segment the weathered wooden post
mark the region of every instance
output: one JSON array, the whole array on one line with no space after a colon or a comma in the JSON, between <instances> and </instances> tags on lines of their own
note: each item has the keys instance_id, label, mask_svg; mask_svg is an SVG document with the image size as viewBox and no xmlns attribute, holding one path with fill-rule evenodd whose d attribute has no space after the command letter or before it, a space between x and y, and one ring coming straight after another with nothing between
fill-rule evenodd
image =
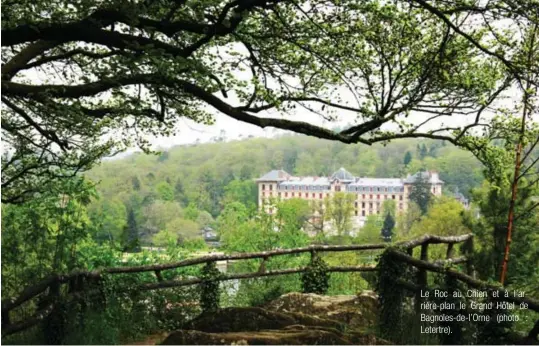
<instances>
[{"instance_id":1,"label":"weathered wooden post","mask_svg":"<svg viewBox=\"0 0 539 346\"><path fill-rule=\"evenodd\" d=\"M473 263L474 248L473 237L469 237L464 243L462 248L463 252L467 259L466 264L466 273L474 278L476 277L475 269Z\"/></svg>"},{"instance_id":2,"label":"weathered wooden post","mask_svg":"<svg viewBox=\"0 0 539 346\"><path fill-rule=\"evenodd\" d=\"M60 301L60 288L61 284L59 278L55 279L49 287L48 295L44 301L44 305L53 304L53 307L49 317L44 320L43 325L43 331L46 343L50 345L55 345L62 344L65 336L65 328L66 318L65 313L66 313L64 304Z\"/></svg>"},{"instance_id":3,"label":"weathered wooden post","mask_svg":"<svg viewBox=\"0 0 539 346\"><path fill-rule=\"evenodd\" d=\"M453 256L454 250L454 243L448 243L446 254L446 259L448 260L452 258Z\"/></svg>"},{"instance_id":4,"label":"weathered wooden post","mask_svg":"<svg viewBox=\"0 0 539 346\"><path fill-rule=\"evenodd\" d=\"M427 288L427 270L423 268L417 268L418 270L416 278L417 278L417 286L418 288L415 293L415 303L414 307L415 311L415 319L416 323L414 324L415 328L414 333L417 341L420 335L422 323L421 322L421 305L424 299L422 297L422 291L425 291ZM420 261L428 261L428 243L421 244L421 248Z\"/></svg>"},{"instance_id":5,"label":"weathered wooden post","mask_svg":"<svg viewBox=\"0 0 539 346\"><path fill-rule=\"evenodd\" d=\"M416 292L415 307L416 314L419 318L420 315L422 298L421 295L421 290L425 290L427 287L427 270L423 268L418 268L417 279L417 283L419 290ZM428 261L428 243L421 244L421 252L420 259L423 261Z\"/></svg>"}]
</instances>

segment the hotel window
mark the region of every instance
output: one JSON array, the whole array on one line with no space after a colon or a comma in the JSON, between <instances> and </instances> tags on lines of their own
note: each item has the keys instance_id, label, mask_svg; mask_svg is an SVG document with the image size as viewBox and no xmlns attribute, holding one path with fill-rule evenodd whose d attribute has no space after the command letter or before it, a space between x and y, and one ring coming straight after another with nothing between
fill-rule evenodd
<instances>
[{"instance_id":1,"label":"hotel window","mask_svg":"<svg viewBox=\"0 0 539 346\"><path fill-rule=\"evenodd\" d=\"M369 191L372 192L373 192L373 188L371 187Z\"/></svg>"},{"instance_id":2,"label":"hotel window","mask_svg":"<svg viewBox=\"0 0 539 346\"><path fill-rule=\"evenodd\" d=\"M369 196L369 199L373 199L373 195L371 193Z\"/></svg>"},{"instance_id":3,"label":"hotel window","mask_svg":"<svg viewBox=\"0 0 539 346\"><path fill-rule=\"evenodd\" d=\"M373 203L371 202L369 202L369 208L372 209L373 207Z\"/></svg>"},{"instance_id":4,"label":"hotel window","mask_svg":"<svg viewBox=\"0 0 539 346\"><path fill-rule=\"evenodd\" d=\"M336 192L340 192L341 191L341 187L339 186L335 186L335 190Z\"/></svg>"},{"instance_id":5,"label":"hotel window","mask_svg":"<svg viewBox=\"0 0 539 346\"><path fill-rule=\"evenodd\" d=\"M365 202L362 202L362 208L365 208Z\"/></svg>"},{"instance_id":6,"label":"hotel window","mask_svg":"<svg viewBox=\"0 0 539 346\"><path fill-rule=\"evenodd\" d=\"M270 191L269 196L272 197L273 195L272 191L271 193Z\"/></svg>"},{"instance_id":7,"label":"hotel window","mask_svg":"<svg viewBox=\"0 0 539 346\"><path fill-rule=\"evenodd\" d=\"M355 216L358 216L358 212L359 211L355 210Z\"/></svg>"},{"instance_id":8,"label":"hotel window","mask_svg":"<svg viewBox=\"0 0 539 346\"><path fill-rule=\"evenodd\" d=\"M320 200L321 199L323 198L323 194L321 192L319 195Z\"/></svg>"},{"instance_id":9,"label":"hotel window","mask_svg":"<svg viewBox=\"0 0 539 346\"><path fill-rule=\"evenodd\" d=\"M288 197L288 192L285 192L285 197Z\"/></svg>"},{"instance_id":10,"label":"hotel window","mask_svg":"<svg viewBox=\"0 0 539 346\"><path fill-rule=\"evenodd\" d=\"M358 206L358 202L355 202L355 208L359 207Z\"/></svg>"},{"instance_id":11,"label":"hotel window","mask_svg":"<svg viewBox=\"0 0 539 346\"><path fill-rule=\"evenodd\" d=\"M401 201L403 200L403 196L401 194L399 197L400 202Z\"/></svg>"},{"instance_id":12,"label":"hotel window","mask_svg":"<svg viewBox=\"0 0 539 346\"><path fill-rule=\"evenodd\" d=\"M292 193L292 197L295 197L295 193L293 191Z\"/></svg>"},{"instance_id":13,"label":"hotel window","mask_svg":"<svg viewBox=\"0 0 539 346\"><path fill-rule=\"evenodd\" d=\"M265 184L262 184L262 190L265 190Z\"/></svg>"},{"instance_id":14,"label":"hotel window","mask_svg":"<svg viewBox=\"0 0 539 346\"><path fill-rule=\"evenodd\" d=\"M365 216L365 210L362 210L362 216Z\"/></svg>"},{"instance_id":15,"label":"hotel window","mask_svg":"<svg viewBox=\"0 0 539 346\"><path fill-rule=\"evenodd\" d=\"M388 195L384 195L384 199L388 199L389 196Z\"/></svg>"},{"instance_id":16,"label":"hotel window","mask_svg":"<svg viewBox=\"0 0 539 346\"><path fill-rule=\"evenodd\" d=\"M272 191L273 189L273 185L269 185L269 190Z\"/></svg>"},{"instance_id":17,"label":"hotel window","mask_svg":"<svg viewBox=\"0 0 539 346\"><path fill-rule=\"evenodd\" d=\"M380 194L377 194L377 199L380 199Z\"/></svg>"},{"instance_id":18,"label":"hotel window","mask_svg":"<svg viewBox=\"0 0 539 346\"><path fill-rule=\"evenodd\" d=\"M299 197L302 197L302 193L300 191L298 194Z\"/></svg>"},{"instance_id":19,"label":"hotel window","mask_svg":"<svg viewBox=\"0 0 539 346\"><path fill-rule=\"evenodd\" d=\"M392 195L392 199L395 200L396 198L396 196L394 195Z\"/></svg>"},{"instance_id":20,"label":"hotel window","mask_svg":"<svg viewBox=\"0 0 539 346\"><path fill-rule=\"evenodd\" d=\"M315 198L316 194L314 193L312 193L312 198Z\"/></svg>"}]
</instances>

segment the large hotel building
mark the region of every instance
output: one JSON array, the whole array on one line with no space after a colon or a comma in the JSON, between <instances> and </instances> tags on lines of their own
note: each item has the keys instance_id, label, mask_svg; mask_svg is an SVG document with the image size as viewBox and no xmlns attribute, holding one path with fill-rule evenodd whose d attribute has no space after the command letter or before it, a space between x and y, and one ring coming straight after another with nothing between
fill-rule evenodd
<instances>
[{"instance_id":1,"label":"large hotel building","mask_svg":"<svg viewBox=\"0 0 539 346\"><path fill-rule=\"evenodd\" d=\"M436 196L441 196L443 183L440 179L437 172L421 172L402 178L377 178L355 177L342 167L329 177L295 177L282 170L273 170L257 179L259 195L258 203L260 208L265 208L267 213L275 213L274 207L268 200L272 198L283 200L294 198L299 198L310 201L322 201L336 192L346 192L355 194L353 220L356 225L362 226L368 215L381 213L383 201L391 199L396 201L397 212L404 212L408 205L408 198L412 185L421 174L431 183L431 193Z\"/></svg>"}]
</instances>

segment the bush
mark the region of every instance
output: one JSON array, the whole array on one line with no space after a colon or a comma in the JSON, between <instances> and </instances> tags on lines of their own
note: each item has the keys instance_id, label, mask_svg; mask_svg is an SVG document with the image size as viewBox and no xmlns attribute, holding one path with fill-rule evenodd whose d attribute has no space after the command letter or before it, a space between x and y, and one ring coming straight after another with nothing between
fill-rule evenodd
<instances>
[{"instance_id":1,"label":"bush","mask_svg":"<svg viewBox=\"0 0 539 346\"><path fill-rule=\"evenodd\" d=\"M329 280L328 265L319 257L313 254L311 262L302 276L302 282L303 292L307 293L326 294L328 290L329 286Z\"/></svg>"}]
</instances>

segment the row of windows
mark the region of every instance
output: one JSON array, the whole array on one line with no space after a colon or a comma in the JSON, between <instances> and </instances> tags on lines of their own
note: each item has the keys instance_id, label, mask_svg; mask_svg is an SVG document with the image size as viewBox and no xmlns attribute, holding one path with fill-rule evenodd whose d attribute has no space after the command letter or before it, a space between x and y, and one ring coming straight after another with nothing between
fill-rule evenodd
<instances>
[{"instance_id":1,"label":"row of windows","mask_svg":"<svg viewBox=\"0 0 539 346\"><path fill-rule=\"evenodd\" d=\"M309 190L309 191L313 190L314 191L320 191L329 190L330 188L329 186L321 185L281 185L283 186L279 186L279 189L286 191L295 191L293 190L302 191Z\"/></svg>"},{"instance_id":2,"label":"row of windows","mask_svg":"<svg viewBox=\"0 0 539 346\"><path fill-rule=\"evenodd\" d=\"M367 195L366 194L362 194L361 197L363 199L367 199ZM377 194L376 197L376 199L380 200L381 199L381 195L379 194ZM403 195L399 195L399 200L402 201L403 199ZM373 195L371 193L369 196L369 199L374 199ZM383 195L385 197L382 199L389 199L389 195ZM396 200L396 195L392 195L391 198L391 199Z\"/></svg>"},{"instance_id":3,"label":"row of windows","mask_svg":"<svg viewBox=\"0 0 539 346\"><path fill-rule=\"evenodd\" d=\"M348 186L346 191L359 192L403 192L405 188L401 187L368 187ZM278 187L280 190L289 191L303 191L308 190L319 191L330 190L330 186L322 185L283 185ZM341 191L341 187L336 185L335 190L337 191ZM266 190L266 185L262 183L262 190ZM273 189L273 185L269 184L269 190L272 191Z\"/></svg>"},{"instance_id":4,"label":"row of windows","mask_svg":"<svg viewBox=\"0 0 539 346\"><path fill-rule=\"evenodd\" d=\"M348 191L363 192L402 192L404 191L404 187L370 187L352 186L348 186L347 189Z\"/></svg>"},{"instance_id":5,"label":"row of windows","mask_svg":"<svg viewBox=\"0 0 539 346\"><path fill-rule=\"evenodd\" d=\"M309 193L304 193L303 195L300 191L297 195L297 197L304 197L309 198ZM284 198L289 197L289 193L288 192L284 192ZM323 193L319 193L318 196L318 198L323 199ZM316 198L317 194L316 193L312 193L311 196L312 198ZM290 194L291 197L296 197L295 191ZM263 191L262 193L262 197L266 197L266 192ZM281 192L278 192L278 196L279 198L283 196ZM273 196L273 193L271 192L270 191L268 196L271 197Z\"/></svg>"},{"instance_id":6,"label":"row of windows","mask_svg":"<svg viewBox=\"0 0 539 346\"><path fill-rule=\"evenodd\" d=\"M306 193L302 194L302 192L298 192L297 197L302 198L300 197L304 197L309 198L309 193ZM323 193L319 193L317 198L323 199ZM317 193L311 193L311 198L316 198ZM380 194L379 194L375 196L377 200L378 200L382 199ZM288 192L284 192L284 196L285 198L289 197L289 193ZM292 192L290 196L293 198L297 196L296 195L295 192ZM371 200L375 199L373 194L369 195L369 199ZM399 200L403 202L403 196L399 194ZM367 199L367 195L363 194L361 199ZM389 195L383 195L385 200L389 199ZM262 197L266 197L266 193L264 190L262 193ZM396 201L396 195L392 195L391 198ZM278 191L278 197L282 197L282 193ZM274 193L270 192L269 191L269 196L272 197ZM357 206L357 201L356 204Z\"/></svg>"},{"instance_id":7,"label":"row of windows","mask_svg":"<svg viewBox=\"0 0 539 346\"><path fill-rule=\"evenodd\" d=\"M367 212L368 211L364 210L365 209L361 210L361 216L364 216L374 214L374 211L372 209ZM359 215L359 211L357 210L354 211L355 216L357 216ZM379 208L377 211L376 209L376 214L380 214L381 212L381 210ZM403 205L401 204L399 204L399 209L402 210L403 210Z\"/></svg>"},{"instance_id":8,"label":"row of windows","mask_svg":"<svg viewBox=\"0 0 539 346\"><path fill-rule=\"evenodd\" d=\"M367 202L362 202L361 204L361 208L365 209L367 205ZM372 209L374 204L373 202L369 202L368 205L370 209ZM376 206L379 210L380 208L381 202L376 202ZM357 202L355 202L355 208L357 209L359 205L359 203ZM399 208L402 209L403 203L399 203Z\"/></svg>"},{"instance_id":9,"label":"row of windows","mask_svg":"<svg viewBox=\"0 0 539 346\"><path fill-rule=\"evenodd\" d=\"M363 209L362 211L361 209L361 216L364 216L374 214L374 210L371 209L367 211ZM274 211L273 207L269 207L267 211L271 215ZM359 215L359 211L356 209L354 212L355 216L357 216ZM381 210L379 208L377 211L376 209L376 214L380 214L381 212ZM403 205L401 204L399 204L399 209L402 210L403 210ZM371 207L372 209L372 206Z\"/></svg>"}]
</instances>

